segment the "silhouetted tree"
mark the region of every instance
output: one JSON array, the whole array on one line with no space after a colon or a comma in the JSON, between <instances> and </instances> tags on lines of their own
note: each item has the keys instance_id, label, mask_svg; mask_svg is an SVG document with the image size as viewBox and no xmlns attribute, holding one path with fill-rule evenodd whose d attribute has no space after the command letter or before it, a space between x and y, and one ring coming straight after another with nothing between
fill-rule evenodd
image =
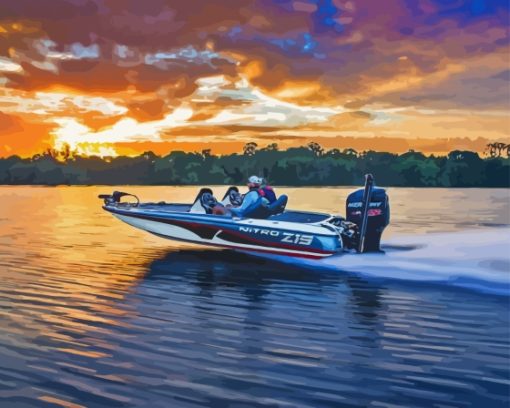
<instances>
[{"instance_id":1,"label":"silhouetted tree","mask_svg":"<svg viewBox=\"0 0 510 408\"><path fill-rule=\"evenodd\" d=\"M278 151L278 144L276 143L272 143L266 146L266 147L261 149L261 151Z\"/></svg>"},{"instance_id":2,"label":"silhouetted tree","mask_svg":"<svg viewBox=\"0 0 510 408\"><path fill-rule=\"evenodd\" d=\"M156 157L157 157L155 153L151 151L145 151L141 156L146 160L152 161L156 159Z\"/></svg>"},{"instance_id":3,"label":"silhouetted tree","mask_svg":"<svg viewBox=\"0 0 510 408\"><path fill-rule=\"evenodd\" d=\"M55 159L57 158L59 154L58 150L57 150L53 148L47 148L43 154L43 156L49 157Z\"/></svg>"},{"instance_id":4,"label":"silhouetted tree","mask_svg":"<svg viewBox=\"0 0 510 408\"><path fill-rule=\"evenodd\" d=\"M68 143L64 143L60 151L60 156L62 159L62 160L66 162L67 161L71 158L71 148L69 144Z\"/></svg>"},{"instance_id":5,"label":"silhouetted tree","mask_svg":"<svg viewBox=\"0 0 510 408\"><path fill-rule=\"evenodd\" d=\"M211 157L211 149L203 149L201 152L202 157L205 159Z\"/></svg>"},{"instance_id":6,"label":"silhouetted tree","mask_svg":"<svg viewBox=\"0 0 510 408\"><path fill-rule=\"evenodd\" d=\"M243 151L244 155L249 156L253 156L256 152L256 150L258 146L255 142L250 142L246 144L245 144L243 148Z\"/></svg>"},{"instance_id":7,"label":"silhouetted tree","mask_svg":"<svg viewBox=\"0 0 510 408\"><path fill-rule=\"evenodd\" d=\"M501 157L503 151L506 151L508 156L509 145L499 142L494 142L486 145L486 151L488 152L489 156L493 158L497 157Z\"/></svg>"},{"instance_id":8,"label":"silhouetted tree","mask_svg":"<svg viewBox=\"0 0 510 408\"><path fill-rule=\"evenodd\" d=\"M484 148L484 154L485 154L491 157L496 157L496 151L493 145L493 143L488 143L486 146L485 150Z\"/></svg>"},{"instance_id":9,"label":"silhouetted tree","mask_svg":"<svg viewBox=\"0 0 510 408\"><path fill-rule=\"evenodd\" d=\"M326 152L327 157L328 156L335 157L339 157L341 155L341 151L339 149L335 148L332 149Z\"/></svg>"},{"instance_id":10,"label":"silhouetted tree","mask_svg":"<svg viewBox=\"0 0 510 408\"><path fill-rule=\"evenodd\" d=\"M501 157L502 154L505 149L506 151L507 145L504 143L499 142L497 143L496 144L496 148L498 152L498 157Z\"/></svg>"},{"instance_id":11,"label":"silhouetted tree","mask_svg":"<svg viewBox=\"0 0 510 408\"><path fill-rule=\"evenodd\" d=\"M358 153L355 149L351 148L345 148L342 153L349 156L354 156L355 158L358 154Z\"/></svg>"},{"instance_id":12,"label":"silhouetted tree","mask_svg":"<svg viewBox=\"0 0 510 408\"><path fill-rule=\"evenodd\" d=\"M307 146L310 151L317 157L323 156L324 150L321 145L315 142L309 142Z\"/></svg>"}]
</instances>

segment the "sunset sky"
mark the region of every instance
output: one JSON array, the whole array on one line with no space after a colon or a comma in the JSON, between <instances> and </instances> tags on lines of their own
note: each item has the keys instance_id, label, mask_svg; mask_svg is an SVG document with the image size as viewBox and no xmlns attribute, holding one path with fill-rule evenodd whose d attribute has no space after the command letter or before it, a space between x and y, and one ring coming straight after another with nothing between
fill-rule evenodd
<instances>
[{"instance_id":1,"label":"sunset sky","mask_svg":"<svg viewBox=\"0 0 510 408\"><path fill-rule=\"evenodd\" d=\"M215 154L240 151L246 142L253 141L262 147L275 141L281 148L303 145L314 139L325 147L368 149L402 152L410 148L433 153L461 148L481 151L488 141L510 142L509 95L510 89L508 0L172 0L0 0L0 156L30 156L52 146L59 149L65 142L81 154L132 155L149 150L162 154L176 149L191 151L211 148Z\"/></svg>"}]
</instances>

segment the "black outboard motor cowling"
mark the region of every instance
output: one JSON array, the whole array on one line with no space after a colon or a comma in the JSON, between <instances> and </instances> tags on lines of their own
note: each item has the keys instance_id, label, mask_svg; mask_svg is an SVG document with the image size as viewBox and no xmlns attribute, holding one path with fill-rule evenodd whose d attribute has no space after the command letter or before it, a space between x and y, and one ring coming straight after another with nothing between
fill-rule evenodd
<instances>
[{"instance_id":1,"label":"black outboard motor cowling","mask_svg":"<svg viewBox=\"0 0 510 408\"><path fill-rule=\"evenodd\" d=\"M375 252L380 251L380 240L385 227L389 224L390 214L389 200L385 190L374 186L372 175L367 175L367 181L364 189L360 189L352 193L347 197L346 204L346 220L355 223L358 227L358 252Z\"/></svg>"}]
</instances>

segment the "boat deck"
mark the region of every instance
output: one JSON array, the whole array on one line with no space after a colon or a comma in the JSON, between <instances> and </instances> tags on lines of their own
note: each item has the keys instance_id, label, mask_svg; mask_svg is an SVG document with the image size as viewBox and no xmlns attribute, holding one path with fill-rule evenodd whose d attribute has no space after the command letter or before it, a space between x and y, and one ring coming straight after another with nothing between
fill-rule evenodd
<instances>
[{"instance_id":1,"label":"boat deck","mask_svg":"<svg viewBox=\"0 0 510 408\"><path fill-rule=\"evenodd\" d=\"M161 203L140 203L139 208L150 210L155 210L165 212L189 212L192 206L191 204L173 203L159 202Z\"/></svg>"},{"instance_id":2,"label":"boat deck","mask_svg":"<svg viewBox=\"0 0 510 408\"><path fill-rule=\"evenodd\" d=\"M292 222L297 223L305 223L307 224L320 222L325 220L331 217L329 214L289 210L280 214L272 216L268 218L269 220L278 221Z\"/></svg>"},{"instance_id":3,"label":"boat deck","mask_svg":"<svg viewBox=\"0 0 510 408\"><path fill-rule=\"evenodd\" d=\"M268 220L275 221L290 222L308 224L321 222L331 217L331 215L324 213L309 212L303 211L287 210L282 213L269 217ZM161 203L141 203L137 208L151 211L150 210L161 212L179 212L184 213L189 211L192 205L191 204L171 203L159 202Z\"/></svg>"}]
</instances>

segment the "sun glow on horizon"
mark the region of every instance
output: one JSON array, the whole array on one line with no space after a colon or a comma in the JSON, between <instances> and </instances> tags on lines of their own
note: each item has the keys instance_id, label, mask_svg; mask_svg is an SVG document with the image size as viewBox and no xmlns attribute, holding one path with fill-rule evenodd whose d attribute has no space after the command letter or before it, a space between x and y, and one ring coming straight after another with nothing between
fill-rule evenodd
<instances>
[{"instance_id":1,"label":"sun glow on horizon","mask_svg":"<svg viewBox=\"0 0 510 408\"><path fill-rule=\"evenodd\" d=\"M224 126L252 127L252 134L257 128L274 127L290 129L309 123L325 123L330 117L343 111L340 107L305 106L286 101L269 95L253 85L244 77L235 81L228 80L224 75L199 78L196 82L198 88L190 97L182 101L180 106L159 120L141 121L129 116L128 108L103 98L76 94L67 95L61 92L37 92L32 100L26 104L39 105L38 112L47 114L68 108L77 111L73 116L65 115L47 119L57 125L50 133L53 138L53 146L57 151L67 146L78 155L115 156L123 154L116 148L116 144L139 143L188 142L202 142L207 129L213 129ZM201 105L214 106L217 99L223 98L234 101L232 105L219 109L214 107L212 116L199 119L192 119L196 109L200 109ZM95 130L79 115L88 113L114 118L114 122ZM212 133L207 136L212 141L219 135ZM169 137L176 128L179 134Z\"/></svg>"},{"instance_id":2,"label":"sun glow on horizon","mask_svg":"<svg viewBox=\"0 0 510 408\"><path fill-rule=\"evenodd\" d=\"M193 114L192 108L186 107L180 107L164 117L161 121L141 122L129 117L125 117L116 122L113 126L95 132L87 126L79 122L76 118L70 117L59 118L54 121L60 126L51 132L54 137L54 147L59 150L65 145L69 145L71 150L83 155L90 155L91 153L95 155L113 156L118 155L116 151L111 145L117 143L121 143L143 141L151 141L156 142L160 141L161 132L170 128L184 124Z\"/></svg>"},{"instance_id":3,"label":"sun glow on horizon","mask_svg":"<svg viewBox=\"0 0 510 408\"><path fill-rule=\"evenodd\" d=\"M113 146L107 146L100 144L86 143L82 143L78 145L75 151L77 155L85 157L96 156L103 158L108 157L115 157L119 155L117 151Z\"/></svg>"}]
</instances>

